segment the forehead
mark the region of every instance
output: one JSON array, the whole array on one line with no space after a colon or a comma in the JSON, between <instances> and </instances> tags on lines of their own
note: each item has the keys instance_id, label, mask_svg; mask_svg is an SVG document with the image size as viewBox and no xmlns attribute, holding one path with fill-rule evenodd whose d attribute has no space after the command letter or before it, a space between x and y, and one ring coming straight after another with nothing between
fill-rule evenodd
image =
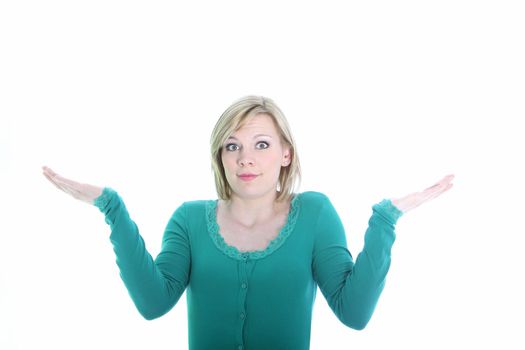
<instances>
[{"instance_id":1,"label":"forehead","mask_svg":"<svg viewBox=\"0 0 525 350\"><path fill-rule=\"evenodd\" d=\"M232 134L232 136L247 133L265 133L271 135L278 135L279 133L275 123L273 119L270 115L261 113L246 118L241 122L237 128Z\"/></svg>"}]
</instances>

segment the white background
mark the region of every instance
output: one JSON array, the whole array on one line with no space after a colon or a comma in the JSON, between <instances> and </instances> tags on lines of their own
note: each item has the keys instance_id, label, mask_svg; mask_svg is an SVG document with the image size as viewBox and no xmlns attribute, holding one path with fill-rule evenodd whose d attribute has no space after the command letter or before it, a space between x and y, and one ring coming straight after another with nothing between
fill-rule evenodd
<instances>
[{"instance_id":1,"label":"white background","mask_svg":"<svg viewBox=\"0 0 525 350\"><path fill-rule=\"evenodd\" d=\"M453 190L403 216L398 223L392 264L384 293L366 330L359 332L345 327L335 318L320 291L315 302L311 349L446 348L523 348L524 301L523 270L524 126L524 54L525 13L520 1L405 1L295 2L263 1L193 1L183 5L168 1L3 1L0 6L0 349L183 349L188 347L185 294L170 313L155 321L145 321L137 312L120 279L109 239L109 229L98 209L74 200L56 189L41 175L41 165L47 165L68 178L115 188L123 198L152 255L158 254L163 230L174 209L185 200L216 198L208 153L209 136L217 118L231 102L249 93L272 97L287 116L295 134L304 174L301 191L314 190L329 194L345 225L349 247L355 258L360 250L372 205L384 198L399 196L425 188L450 172L456 175Z\"/></svg>"}]
</instances>

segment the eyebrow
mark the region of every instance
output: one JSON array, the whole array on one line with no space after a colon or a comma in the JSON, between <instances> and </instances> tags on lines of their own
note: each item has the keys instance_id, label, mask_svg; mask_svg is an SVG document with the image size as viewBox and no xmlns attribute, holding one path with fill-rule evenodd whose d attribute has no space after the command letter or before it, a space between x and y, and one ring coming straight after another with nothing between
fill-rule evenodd
<instances>
[{"instance_id":1,"label":"eyebrow","mask_svg":"<svg viewBox=\"0 0 525 350\"><path fill-rule=\"evenodd\" d=\"M258 134L254 135L253 139L263 136L264 137L273 138L269 135L265 134ZM236 137L232 136L230 136L227 140L231 139L238 140Z\"/></svg>"}]
</instances>

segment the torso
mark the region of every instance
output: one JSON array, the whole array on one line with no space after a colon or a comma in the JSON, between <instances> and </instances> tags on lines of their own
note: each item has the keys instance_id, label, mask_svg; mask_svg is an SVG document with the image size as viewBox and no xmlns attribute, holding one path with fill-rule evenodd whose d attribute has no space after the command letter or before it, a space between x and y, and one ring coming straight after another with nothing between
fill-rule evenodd
<instances>
[{"instance_id":1,"label":"torso","mask_svg":"<svg viewBox=\"0 0 525 350\"><path fill-rule=\"evenodd\" d=\"M247 227L233 220L225 209L224 202L220 201L217 207L217 223L219 227L219 231L224 240L227 244L236 248L241 252L265 250L273 239L277 237L287 221L290 206L289 202L282 205L278 212L278 214L274 216L267 222L255 225L252 227Z\"/></svg>"}]
</instances>

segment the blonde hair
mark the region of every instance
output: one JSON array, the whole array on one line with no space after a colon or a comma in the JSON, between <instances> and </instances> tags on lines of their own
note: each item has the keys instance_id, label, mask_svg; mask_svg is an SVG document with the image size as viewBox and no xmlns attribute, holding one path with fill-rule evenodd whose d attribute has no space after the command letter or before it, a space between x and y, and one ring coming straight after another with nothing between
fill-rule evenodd
<instances>
[{"instance_id":1,"label":"blonde hair","mask_svg":"<svg viewBox=\"0 0 525 350\"><path fill-rule=\"evenodd\" d=\"M279 201L290 199L299 183L301 174L299 159L297 153L295 142L292 136L290 127L283 113L273 100L269 98L261 96L248 95L237 100L226 109L218 120L212 132L210 141L211 147L211 158L217 194L220 199L229 200L232 194L232 190L227 181L222 160L222 148L225 141L230 137L232 133L239 129L247 118L260 114L267 114L272 118L277 128L282 140L290 150L290 162L288 166L281 168L278 181L279 189L276 200Z\"/></svg>"}]
</instances>

